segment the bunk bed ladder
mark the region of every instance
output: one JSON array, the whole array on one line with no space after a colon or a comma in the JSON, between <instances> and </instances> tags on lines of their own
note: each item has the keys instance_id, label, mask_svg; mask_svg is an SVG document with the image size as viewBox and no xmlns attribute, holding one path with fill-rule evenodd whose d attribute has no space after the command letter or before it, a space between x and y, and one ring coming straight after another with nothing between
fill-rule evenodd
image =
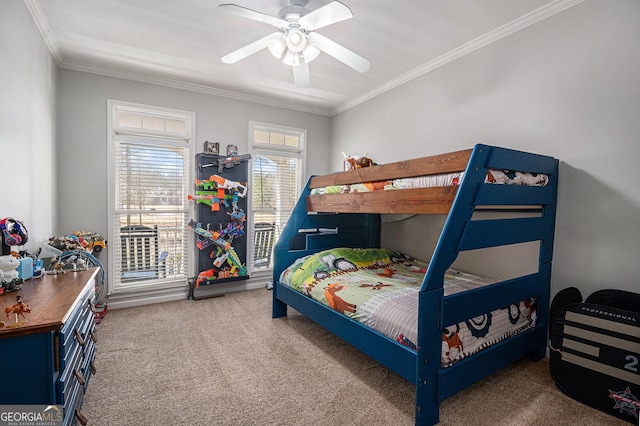
<instances>
[{"instance_id":1,"label":"bunk bed ladder","mask_svg":"<svg viewBox=\"0 0 640 426\"><path fill-rule=\"evenodd\" d=\"M436 424L439 419L439 402L528 353L536 360L545 356L547 322L555 219L555 206L557 191L558 161L553 158L495 147L475 145L463 179L446 221L429 266L419 295L418 354L416 362L416 424ZM440 346L431 344L441 340L442 328L531 297L537 297L538 320L535 327L515 339L523 344L516 352L509 346L498 344L478 355L473 363L459 361L451 368L440 370ZM515 244L530 241L540 241L538 268L536 273L495 284L482 290L481 303L475 290L445 297L443 287L444 275L461 251ZM484 183L488 169L504 169L528 171L549 174L549 183L543 187L497 185ZM477 207L500 206L524 206L528 206L541 212L539 217L480 220L471 220Z\"/></svg>"}]
</instances>

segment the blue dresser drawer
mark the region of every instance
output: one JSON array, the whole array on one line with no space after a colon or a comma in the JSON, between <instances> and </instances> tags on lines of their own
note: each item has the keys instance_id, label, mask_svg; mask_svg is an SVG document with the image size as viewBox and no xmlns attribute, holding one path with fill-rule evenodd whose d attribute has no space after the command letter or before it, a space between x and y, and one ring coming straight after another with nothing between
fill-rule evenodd
<instances>
[{"instance_id":1,"label":"blue dresser drawer","mask_svg":"<svg viewBox=\"0 0 640 426\"><path fill-rule=\"evenodd\" d=\"M78 350L72 355L74 355L67 364L67 368L63 371L61 371L56 382L57 400L59 404L64 404L73 393L76 387L82 382L83 386L85 381L82 372L83 359L84 357L82 351Z\"/></svg>"},{"instance_id":2,"label":"blue dresser drawer","mask_svg":"<svg viewBox=\"0 0 640 426\"><path fill-rule=\"evenodd\" d=\"M81 294L78 301L58 335L59 349L59 373L56 383L57 403L63 405L64 411L64 425L78 423L82 424L85 420L80 412L80 410L89 379L95 372L94 364L96 343L97 339L94 311L95 297L95 291L93 285L89 285Z\"/></svg>"}]
</instances>

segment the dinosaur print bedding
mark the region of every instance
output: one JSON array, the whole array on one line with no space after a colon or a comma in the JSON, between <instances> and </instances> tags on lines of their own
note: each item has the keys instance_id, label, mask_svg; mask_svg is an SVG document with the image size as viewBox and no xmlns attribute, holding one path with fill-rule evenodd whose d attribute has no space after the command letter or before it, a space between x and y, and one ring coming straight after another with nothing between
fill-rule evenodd
<instances>
[{"instance_id":1,"label":"dinosaur print bedding","mask_svg":"<svg viewBox=\"0 0 640 426\"><path fill-rule=\"evenodd\" d=\"M315 188L311 190L311 195L333 194L363 192L370 192L382 190L396 190L412 188L424 188L448 186L456 186L460 184L464 175L464 172L451 173L390 180L330 186L319 188ZM544 174L536 174L507 170L492 170L488 171L485 181L487 183L514 185L545 186L548 181L548 176Z\"/></svg>"},{"instance_id":2,"label":"dinosaur print bedding","mask_svg":"<svg viewBox=\"0 0 640 426\"><path fill-rule=\"evenodd\" d=\"M397 252L385 249L369 249L335 248L298 259L281 274L280 282L356 320L413 349L417 340L418 293L426 272L427 263ZM484 348L535 325L535 298L487 314L445 327L442 331L442 366L446 367ZM445 273L444 296L491 284L497 281L450 269Z\"/></svg>"}]
</instances>

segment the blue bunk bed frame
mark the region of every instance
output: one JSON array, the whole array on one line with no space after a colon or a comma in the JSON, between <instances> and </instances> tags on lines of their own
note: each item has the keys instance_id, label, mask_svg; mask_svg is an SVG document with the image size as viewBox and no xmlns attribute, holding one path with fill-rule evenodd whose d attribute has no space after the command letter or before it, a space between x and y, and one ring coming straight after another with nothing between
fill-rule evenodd
<instances>
[{"instance_id":1,"label":"blue bunk bed frame","mask_svg":"<svg viewBox=\"0 0 640 426\"><path fill-rule=\"evenodd\" d=\"M529 354L535 362L546 356L551 271L555 225L558 172L558 160L550 157L486 145L476 145L471 152L464 176L456 193L421 287L419 298L418 349L415 351L319 303L279 282L280 273L298 258L330 248L341 247L375 248L380 246L380 217L378 213L365 213L366 203L358 203L357 209L364 213L338 213L306 212L312 178L307 184L275 247L274 262L273 318L286 316L288 305L416 385L416 406L415 423L420 426L439 422L439 402ZM441 368L441 335L444 327L532 297L537 298L537 321L534 327L459 361L447 368ZM445 271L455 260L459 252L533 241L540 241L537 272L473 290L444 297L443 283ZM550 180L545 187L488 184L484 182L488 169L513 170L547 174ZM540 212L536 217L472 220L473 213L480 209L510 210L517 206ZM308 233L305 229L338 228L338 234ZM367 193L357 194L366 200ZM394 194L387 194L391 202ZM406 190L385 192L399 193ZM379 179L387 179L381 173Z\"/></svg>"}]
</instances>

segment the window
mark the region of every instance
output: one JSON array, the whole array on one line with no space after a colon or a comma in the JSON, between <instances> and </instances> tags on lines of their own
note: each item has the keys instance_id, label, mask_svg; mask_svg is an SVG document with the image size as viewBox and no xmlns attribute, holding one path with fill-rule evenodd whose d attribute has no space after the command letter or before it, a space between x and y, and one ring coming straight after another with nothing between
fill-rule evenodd
<instances>
[{"instance_id":1,"label":"window","mask_svg":"<svg viewBox=\"0 0 640 426\"><path fill-rule=\"evenodd\" d=\"M111 187L109 194L110 221L109 252L109 293L135 289L141 290L174 286L178 283L187 284L189 257L189 232L187 224L189 219L189 207L186 201L190 179L189 172L192 168L191 147L195 126L193 113L145 106L113 101L109 101L109 180Z\"/></svg>"},{"instance_id":2,"label":"window","mask_svg":"<svg viewBox=\"0 0 640 426\"><path fill-rule=\"evenodd\" d=\"M302 129L287 128L266 124L251 122L249 132L252 149L251 204L251 213L250 217L252 233L251 260L251 268L253 272L272 268L273 260L273 247L289 217L302 190L304 171L305 143L306 131Z\"/></svg>"}]
</instances>

